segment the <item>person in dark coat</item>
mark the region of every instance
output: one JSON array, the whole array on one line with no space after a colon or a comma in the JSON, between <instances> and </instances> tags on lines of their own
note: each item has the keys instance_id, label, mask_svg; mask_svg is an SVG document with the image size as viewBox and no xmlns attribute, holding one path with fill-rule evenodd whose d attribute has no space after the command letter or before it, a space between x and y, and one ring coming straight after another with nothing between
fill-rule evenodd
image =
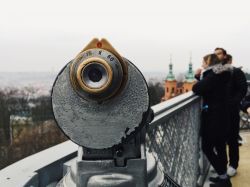
<instances>
[{"instance_id":1,"label":"person in dark coat","mask_svg":"<svg viewBox=\"0 0 250 187\"><path fill-rule=\"evenodd\" d=\"M241 104L241 110L249 115L250 115L250 95L249 95L245 97Z\"/></svg>"},{"instance_id":2,"label":"person in dark coat","mask_svg":"<svg viewBox=\"0 0 250 187\"><path fill-rule=\"evenodd\" d=\"M247 83L245 75L243 71L239 68L233 67L232 75L229 84L229 101L230 123L229 134L227 143L229 147L229 166L227 170L227 174L231 177L236 175L239 161L239 145L238 140L240 136L239 135L240 118L239 114L240 110L240 104L242 100L246 94L247 90ZM226 52L227 51L222 48L215 48L215 53L219 59L219 60L223 60L226 62L224 63L232 64L232 56Z\"/></svg>"},{"instance_id":3,"label":"person in dark coat","mask_svg":"<svg viewBox=\"0 0 250 187\"><path fill-rule=\"evenodd\" d=\"M215 54L211 54L204 57L203 66L204 69L199 78L201 80L194 84L192 89L195 94L202 96L203 102L202 106L201 123L201 127L202 149L205 154L219 176L215 182L216 183L209 185L212 187L231 187L231 183L229 178L227 175L227 166L226 143L228 133L229 123L228 96L229 98L228 82L230 81L232 66L221 61L218 58ZM213 150L216 149L217 153Z\"/></svg>"},{"instance_id":4,"label":"person in dark coat","mask_svg":"<svg viewBox=\"0 0 250 187\"><path fill-rule=\"evenodd\" d=\"M242 100L245 96L247 91L247 83L245 75L243 71L239 68L234 67L233 70L231 80L229 85L230 87L229 107L230 111L230 126L229 137L227 142L229 147L229 163L228 172L227 170L228 175L232 177L232 176L236 175L239 161L239 145L238 140L240 136L239 137L240 121L240 114L239 116L240 108L240 104ZM231 55L227 55L228 61L228 63L232 64L232 59Z\"/></svg>"}]
</instances>

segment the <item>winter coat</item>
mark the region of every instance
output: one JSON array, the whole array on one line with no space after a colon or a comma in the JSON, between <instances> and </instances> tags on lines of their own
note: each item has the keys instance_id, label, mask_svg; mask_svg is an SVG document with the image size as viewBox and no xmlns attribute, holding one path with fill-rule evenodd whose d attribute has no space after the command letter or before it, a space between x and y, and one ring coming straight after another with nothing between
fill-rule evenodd
<instances>
[{"instance_id":1,"label":"winter coat","mask_svg":"<svg viewBox=\"0 0 250 187\"><path fill-rule=\"evenodd\" d=\"M229 84L229 89L230 93L229 98L229 102L230 108L231 110L236 112L239 113L240 105L240 104L242 100L245 96L247 92L247 87L248 87L245 75L243 71L239 68L235 68L235 66L233 69L231 78Z\"/></svg>"},{"instance_id":2,"label":"winter coat","mask_svg":"<svg viewBox=\"0 0 250 187\"><path fill-rule=\"evenodd\" d=\"M250 106L250 95L246 96L243 100L241 104L241 108L243 112L244 111L246 114L247 112L247 110Z\"/></svg>"},{"instance_id":3,"label":"winter coat","mask_svg":"<svg viewBox=\"0 0 250 187\"><path fill-rule=\"evenodd\" d=\"M218 64L208 68L202 75L202 79L195 84L192 89L195 94L202 96L203 102L202 106L201 123L201 136L208 139L212 141L222 140L226 140L229 126L229 112L228 108L229 88L228 84L230 80L232 72L232 66L229 64L221 65L223 64Z\"/></svg>"}]
</instances>

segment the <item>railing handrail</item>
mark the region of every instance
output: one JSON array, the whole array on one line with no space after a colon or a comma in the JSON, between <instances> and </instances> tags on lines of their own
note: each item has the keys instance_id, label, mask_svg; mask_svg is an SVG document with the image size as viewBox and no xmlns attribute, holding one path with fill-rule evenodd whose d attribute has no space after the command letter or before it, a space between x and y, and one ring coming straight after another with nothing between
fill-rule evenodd
<instances>
[{"instance_id":1,"label":"railing handrail","mask_svg":"<svg viewBox=\"0 0 250 187\"><path fill-rule=\"evenodd\" d=\"M192 103L198 99L200 98L200 97L196 95L191 91L186 93L175 97L171 99L158 104L151 107L154 112L154 119L150 124L150 125L154 125L158 121L163 119L163 116L168 117L172 116L170 115L172 114L183 108L183 107Z\"/></svg>"},{"instance_id":2,"label":"railing handrail","mask_svg":"<svg viewBox=\"0 0 250 187\"><path fill-rule=\"evenodd\" d=\"M180 103L185 101L195 96L195 94L191 91L186 93L185 93L175 97L169 100L167 100L151 107L153 110L155 115L157 115L162 113L171 108L172 108Z\"/></svg>"}]
</instances>

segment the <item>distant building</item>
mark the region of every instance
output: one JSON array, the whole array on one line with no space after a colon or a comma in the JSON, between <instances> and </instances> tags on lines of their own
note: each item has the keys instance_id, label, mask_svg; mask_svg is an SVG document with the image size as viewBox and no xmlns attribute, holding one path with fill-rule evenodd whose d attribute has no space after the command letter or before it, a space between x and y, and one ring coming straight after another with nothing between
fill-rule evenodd
<instances>
[{"instance_id":1,"label":"distant building","mask_svg":"<svg viewBox=\"0 0 250 187\"><path fill-rule=\"evenodd\" d=\"M173 64L171 59L170 57L169 72L165 80L165 94L162 99L162 101L165 101L181 94L188 92L192 90L192 87L196 81L194 77L194 72L192 68L192 62L190 57L190 61L188 71L185 76L185 78L183 82L177 82L177 81L173 72Z\"/></svg>"}]
</instances>

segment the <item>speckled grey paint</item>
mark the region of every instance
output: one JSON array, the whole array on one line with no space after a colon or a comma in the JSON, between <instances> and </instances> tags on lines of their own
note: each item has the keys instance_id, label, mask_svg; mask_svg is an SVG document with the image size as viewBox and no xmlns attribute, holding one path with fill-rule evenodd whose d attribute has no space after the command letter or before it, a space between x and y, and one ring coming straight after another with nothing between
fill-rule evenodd
<instances>
[{"instance_id":1,"label":"speckled grey paint","mask_svg":"<svg viewBox=\"0 0 250 187\"><path fill-rule=\"evenodd\" d=\"M65 68L58 76L52 91L52 103L54 115L58 124L62 129L70 138L73 141L81 146L98 149L110 147L121 142L121 138L126 136L125 133L126 128L130 128L127 134L130 134L139 124L142 120L143 113L147 111L149 106L149 99L147 86L145 80L141 74L133 64L128 61L128 80L124 90L116 97L99 105L95 102L87 101L78 96L71 86L69 75L69 63Z\"/></svg>"}]
</instances>

